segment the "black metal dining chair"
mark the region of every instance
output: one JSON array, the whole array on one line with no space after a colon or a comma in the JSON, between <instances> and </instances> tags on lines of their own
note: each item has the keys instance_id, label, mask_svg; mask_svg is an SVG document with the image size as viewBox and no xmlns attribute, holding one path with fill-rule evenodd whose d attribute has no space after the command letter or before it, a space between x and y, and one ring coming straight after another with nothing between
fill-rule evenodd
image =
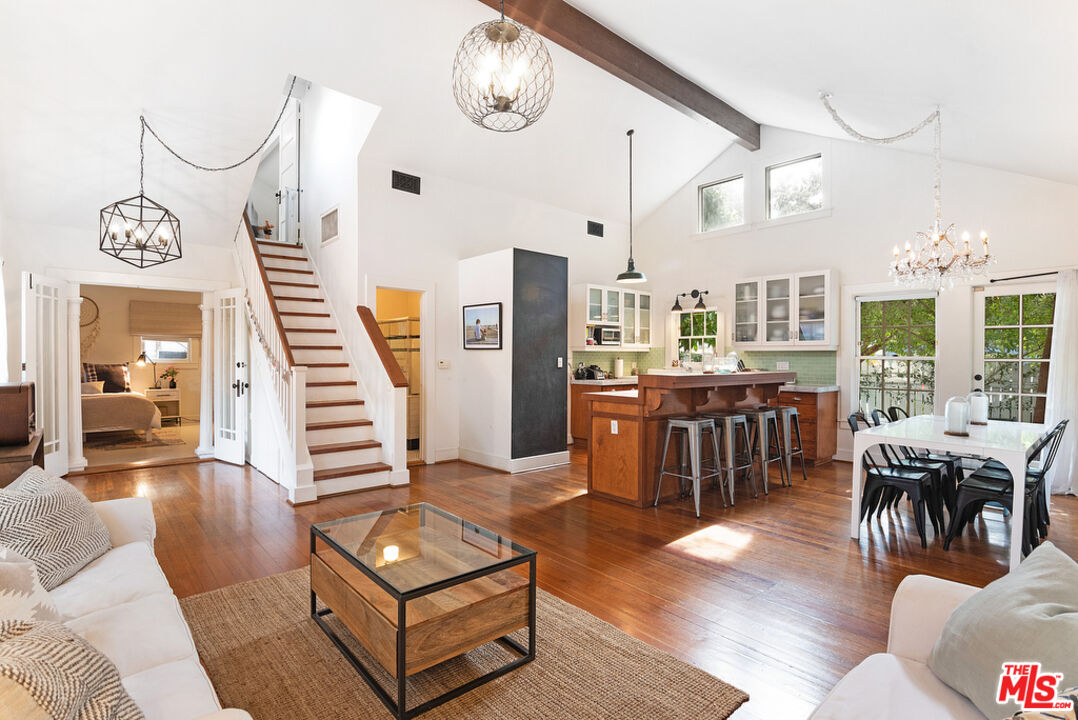
<instances>
[{"instance_id":1,"label":"black metal dining chair","mask_svg":"<svg viewBox=\"0 0 1078 720\"><path fill-rule=\"evenodd\" d=\"M881 462L873 454L871 450L866 450L864 456L865 476L859 517L862 522L871 509L877 507L887 499L894 498L895 493L908 495L912 504L914 519L920 538L922 548L927 548L925 518L926 510L933 492L931 472L910 468L894 467L885 461ZM857 412L849 415L847 421L853 433L872 426L864 414Z\"/></svg>"},{"instance_id":2,"label":"black metal dining chair","mask_svg":"<svg viewBox=\"0 0 1078 720\"><path fill-rule=\"evenodd\" d=\"M912 449L904 446L884 444L880 447L889 466L915 470L921 470L931 473L933 491L929 499L929 514L935 531L942 536L946 529L946 519L944 515L944 507L952 510L956 492L955 463L932 458L927 455L919 455ZM889 417L875 408L871 414L873 423L877 426L890 422Z\"/></svg>"}]
</instances>

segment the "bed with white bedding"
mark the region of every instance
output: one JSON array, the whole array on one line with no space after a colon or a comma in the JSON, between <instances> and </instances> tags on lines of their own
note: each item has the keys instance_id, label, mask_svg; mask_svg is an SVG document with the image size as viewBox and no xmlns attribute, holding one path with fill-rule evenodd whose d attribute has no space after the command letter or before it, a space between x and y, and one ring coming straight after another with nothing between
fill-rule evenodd
<instances>
[{"instance_id":1,"label":"bed with white bedding","mask_svg":"<svg viewBox=\"0 0 1078 720\"><path fill-rule=\"evenodd\" d=\"M84 433L125 430L129 429L145 433L146 442L153 440L152 429L161 428L161 414L159 408L145 396L136 392L110 392L110 393L82 394L82 416Z\"/></svg>"}]
</instances>

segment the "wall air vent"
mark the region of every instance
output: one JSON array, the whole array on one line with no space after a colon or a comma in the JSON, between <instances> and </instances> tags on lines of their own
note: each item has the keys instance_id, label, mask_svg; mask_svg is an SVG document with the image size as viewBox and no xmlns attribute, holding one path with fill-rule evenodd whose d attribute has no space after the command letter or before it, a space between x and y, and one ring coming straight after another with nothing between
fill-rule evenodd
<instances>
[{"instance_id":1,"label":"wall air vent","mask_svg":"<svg viewBox=\"0 0 1078 720\"><path fill-rule=\"evenodd\" d=\"M600 237L604 237L604 225L601 223L593 221L587 221L587 234L593 236Z\"/></svg>"},{"instance_id":2,"label":"wall air vent","mask_svg":"<svg viewBox=\"0 0 1078 720\"><path fill-rule=\"evenodd\" d=\"M394 170L392 173L392 188L394 189L419 195L420 191L421 178L398 171Z\"/></svg>"}]
</instances>

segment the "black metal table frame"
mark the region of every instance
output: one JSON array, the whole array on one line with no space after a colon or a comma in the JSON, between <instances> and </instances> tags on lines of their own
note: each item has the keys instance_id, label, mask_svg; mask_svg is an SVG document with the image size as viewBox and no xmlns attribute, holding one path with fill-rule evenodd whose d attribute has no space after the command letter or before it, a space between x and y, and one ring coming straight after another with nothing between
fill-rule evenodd
<instances>
[{"instance_id":1,"label":"black metal table frame","mask_svg":"<svg viewBox=\"0 0 1078 720\"><path fill-rule=\"evenodd\" d=\"M536 552L509 540L512 549L522 555L483 568L429 584L401 593L374 571L366 566L312 523L310 539L310 552L313 557L319 538L396 600L398 606L396 667L397 699L392 698L359 659L323 618L333 612L331 608L317 609L317 595L312 587L310 593L311 617L325 633L383 703L398 720L409 720L534 660L536 653ZM507 635L492 641L503 643L522 656L444 693L409 710L406 703L406 637L407 633L406 610L408 601L489 575L521 565L529 564L529 621L528 645L527 650ZM472 523L462 520L465 527L492 540L506 540L495 533ZM454 521L457 517L432 505L421 503L421 526L425 525L425 511L429 510Z\"/></svg>"}]
</instances>

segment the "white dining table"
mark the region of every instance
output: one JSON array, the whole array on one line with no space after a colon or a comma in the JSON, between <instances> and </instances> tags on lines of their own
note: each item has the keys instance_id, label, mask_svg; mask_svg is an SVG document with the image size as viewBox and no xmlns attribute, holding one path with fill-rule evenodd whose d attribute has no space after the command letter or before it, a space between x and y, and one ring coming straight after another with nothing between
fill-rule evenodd
<instances>
[{"instance_id":1,"label":"white dining table","mask_svg":"<svg viewBox=\"0 0 1078 720\"><path fill-rule=\"evenodd\" d=\"M852 539L859 539L861 523L860 513L864 451L880 444L892 444L938 451L994 458L1008 468L1014 481L1014 498L1023 498L1029 450L1050 429L1046 424L989 420L987 425L970 425L968 437L945 435L945 418L941 416L920 415L860 430L854 434L853 455L852 494L850 529ZM1016 500L1011 510L1010 569L1015 569L1021 561L1024 503Z\"/></svg>"}]
</instances>

